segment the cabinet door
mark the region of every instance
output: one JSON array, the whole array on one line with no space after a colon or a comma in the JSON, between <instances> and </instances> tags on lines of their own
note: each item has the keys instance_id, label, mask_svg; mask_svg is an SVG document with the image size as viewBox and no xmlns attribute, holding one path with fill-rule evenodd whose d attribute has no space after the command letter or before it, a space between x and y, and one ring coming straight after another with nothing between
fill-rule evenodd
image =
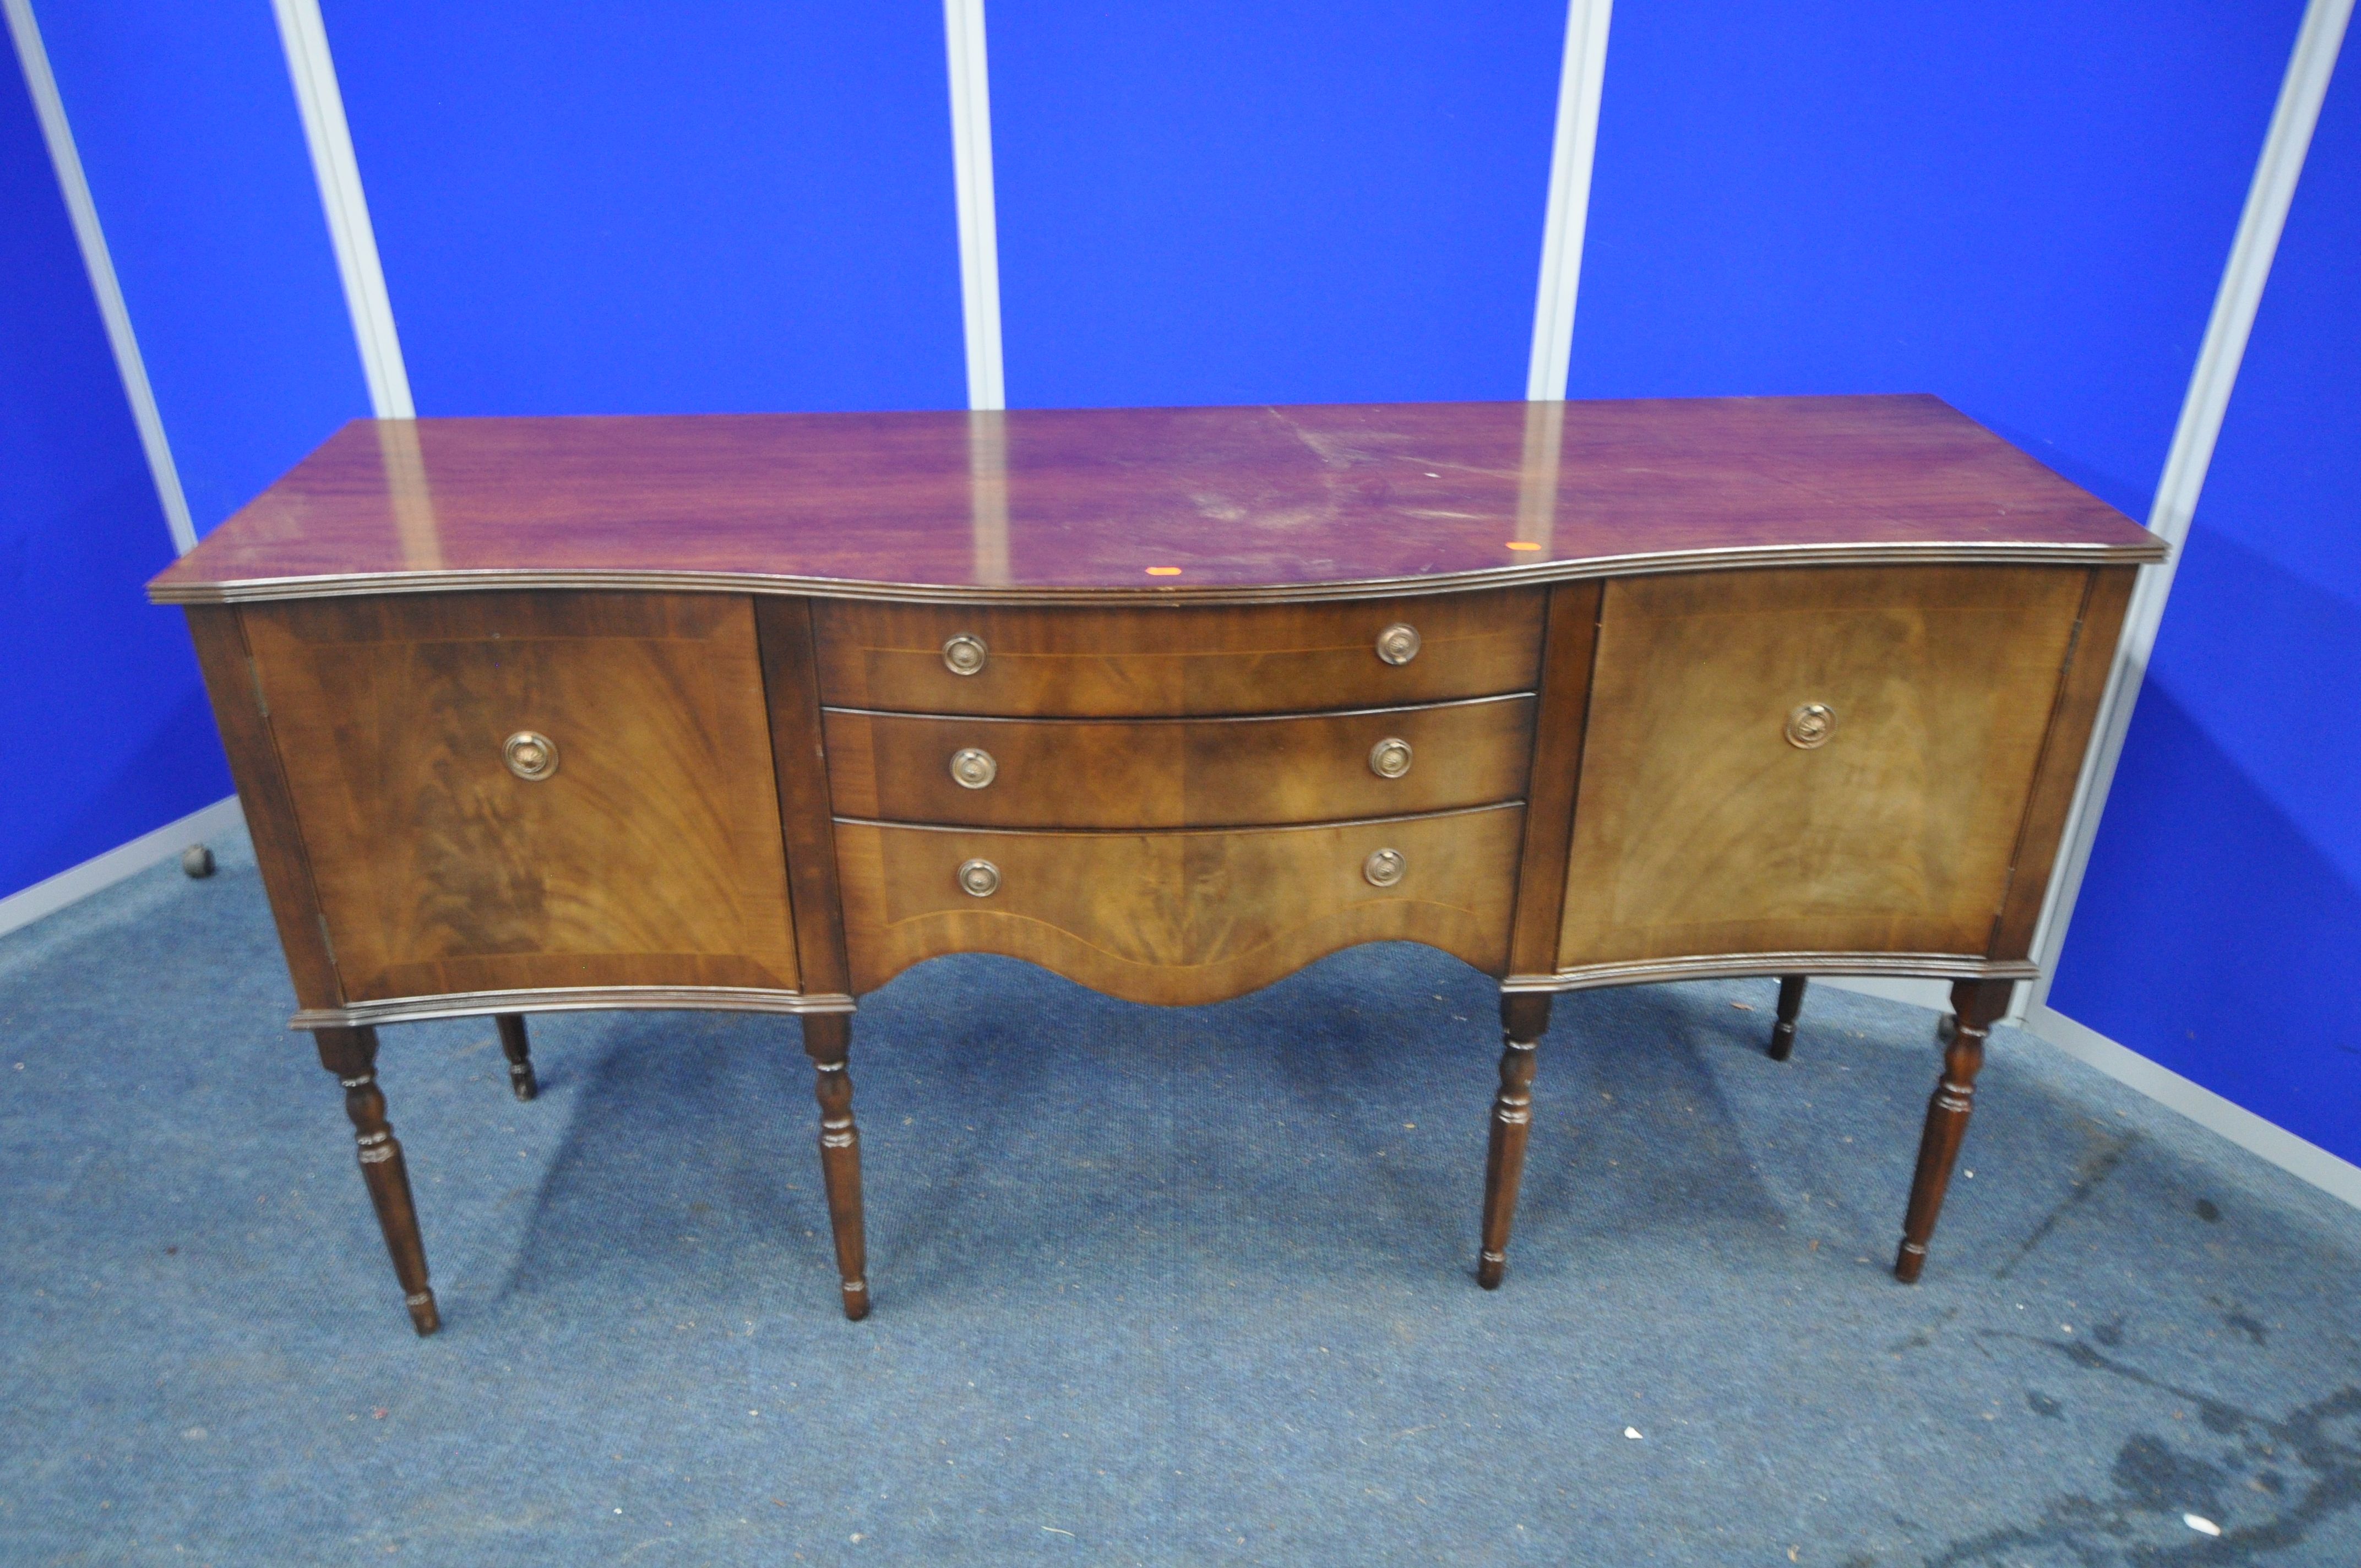
<instances>
[{"instance_id":1,"label":"cabinet door","mask_svg":"<svg viewBox=\"0 0 2361 1568\"><path fill-rule=\"evenodd\" d=\"M750 601L732 597L552 592L361 598L248 608L245 629L346 994L352 1001L511 989L647 985L794 990L797 975L761 672Z\"/></svg>"},{"instance_id":2,"label":"cabinet door","mask_svg":"<svg viewBox=\"0 0 2361 1568\"><path fill-rule=\"evenodd\" d=\"M1604 591L1561 935L1560 968L1702 955L1768 953L1986 953L1991 945L2091 574L2076 567L1935 566L1702 573L1612 581Z\"/></svg>"}]
</instances>

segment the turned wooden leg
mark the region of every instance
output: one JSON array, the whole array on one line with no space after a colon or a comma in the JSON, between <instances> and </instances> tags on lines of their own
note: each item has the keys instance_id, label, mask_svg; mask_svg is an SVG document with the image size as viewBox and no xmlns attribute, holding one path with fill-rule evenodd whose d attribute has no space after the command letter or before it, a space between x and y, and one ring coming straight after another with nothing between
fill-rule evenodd
<instances>
[{"instance_id":1,"label":"turned wooden leg","mask_svg":"<svg viewBox=\"0 0 2361 1568\"><path fill-rule=\"evenodd\" d=\"M525 1020L522 1014L496 1014L495 1020L501 1047L508 1062L512 1090L518 1101L530 1102L537 1096L537 1081L529 1053L529 1043Z\"/></svg>"},{"instance_id":2,"label":"turned wooden leg","mask_svg":"<svg viewBox=\"0 0 2361 1568\"><path fill-rule=\"evenodd\" d=\"M806 1048L817 1069L816 1095L821 1113L820 1151L824 1180L840 1275L844 1310L849 1320L861 1321L871 1310L866 1273L858 1134L851 1109L852 1091L847 1066L851 1020L846 1014L812 1014L802 1017Z\"/></svg>"},{"instance_id":3,"label":"turned wooden leg","mask_svg":"<svg viewBox=\"0 0 2361 1568\"><path fill-rule=\"evenodd\" d=\"M385 1098L377 1084L374 1066L378 1044L373 1027L320 1029L313 1032L321 1064L340 1079L346 1092L346 1108L355 1129L358 1161L416 1332L423 1337L436 1332L440 1320L431 1286L403 1155L385 1114Z\"/></svg>"},{"instance_id":4,"label":"turned wooden leg","mask_svg":"<svg viewBox=\"0 0 2361 1568\"><path fill-rule=\"evenodd\" d=\"M1788 976L1781 978L1777 1003L1777 1014L1767 1054L1773 1059L1782 1061L1789 1059L1795 1045L1797 1024L1807 984L1806 976Z\"/></svg>"},{"instance_id":5,"label":"turned wooden leg","mask_svg":"<svg viewBox=\"0 0 2361 1568\"><path fill-rule=\"evenodd\" d=\"M1537 1042L1547 1028L1553 997L1547 993L1510 993L1500 998L1505 1045L1499 1069L1500 1080L1490 1123L1477 1281L1484 1288L1498 1288L1505 1275L1507 1248L1527 1148Z\"/></svg>"},{"instance_id":6,"label":"turned wooden leg","mask_svg":"<svg viewBox=\"0 0 2361 1568\"><path fill-rule=\"evenodd\" d=\"M1971 1117L1975 1079L1982 1064L1985 1040L1992 1024L2006 1012L2014 982L1970 981L1954 983L1951 995L1955 1024L1946 1047L1944 1069L1930 1101L1905 1224L1905 1235L1894 1266L1895 1277L1906 1284L1919 1279L1952 1170Z\"/></svg>"}]
</instances>

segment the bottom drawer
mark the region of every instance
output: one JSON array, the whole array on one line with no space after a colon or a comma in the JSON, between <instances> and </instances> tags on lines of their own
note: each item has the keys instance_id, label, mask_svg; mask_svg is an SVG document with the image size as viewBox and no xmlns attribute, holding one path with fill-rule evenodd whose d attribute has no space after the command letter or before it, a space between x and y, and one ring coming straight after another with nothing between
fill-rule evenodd
<instances>
[{"instance_id":1,"label":"bottom drawer","mask_svg":"<svg viewBox=\"0 0 2361 1568\"><path fill-rule=\"evenodd\" d=\"M839 821L836 830L853 989L866 992L920 959L952 952L988 951L1030 960L1108 994L1163 1004L1219 1000L1263 986L1330 952L1367 941L1402 939L1429 943L1493 974L1504 973L1524 808L1512 805L1441 814L1313 827L1145 834L981 830Z\"/></svg>"}]
</instances>

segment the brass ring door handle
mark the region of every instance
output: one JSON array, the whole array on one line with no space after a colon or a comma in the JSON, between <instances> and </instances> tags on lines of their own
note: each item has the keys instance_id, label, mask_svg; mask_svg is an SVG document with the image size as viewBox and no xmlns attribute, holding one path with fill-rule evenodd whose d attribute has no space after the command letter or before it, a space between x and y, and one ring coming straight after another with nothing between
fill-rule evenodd
<instances>
[{"instance_id":1,"label":"brass ring door handle","mask_svg":"<svg viewBox=\"0 0 2361 1568\"><path fill-rule=\"evenodd\" d=\"M950 762L950 772L955 782L964 788L982 789L990 785L996 777L997 766L995 759L986 751L973 747L961 749L954 753Z\"/></svg>"},{"instance_id":2,"label":"brass ring door handle","mask_svg":"<svg viewBox=\"0 0 2361 1568\"><path fill-rule=\"evenodd\" d=\"M1785 740L1797 749L1811 750L1823 745L1831 738L1837 718L1831 707L1822 703L1814 702L1798 705L1787 717L1784 731Z\"/></svg>"},{"instance_id":3,"label":"brass ring door handle","mask_svg":"<svg viewBox=\"0 0 2361 1568\"><path fill-rule=\"evenodd\" d=\"M987 860L977 858L963 861L957 870L956 876L961 890L973 897L982 898L992 896L1001 886L1001 874L997 867Z\"/></svg>"},{"instance_id":4,"label":"brass ring door handle","mask_svg":"<svg viewBox=\"0 0 2361 1568\"><path fill-rule=\"evenodd\" d=\"M544 735L530 730L520 730L507 738L503 744L502 752L505 766L520 779L535 782L547 779L558 769L558 753L554 742Z\"/></svg>"},{"instance_id":5,"label":"brass ring door handle","mask_svg":"<svg viewBox=\"0 0 2361 1568\"><path fill-rule=\"evenodd\" d=\"M1398 779L1406 775L1411 767L1412 752L1410 743L1398 738L1386 738L1373 746L1368 755L1368 765L1373 773L1384 779Z\"/></svg>"},{"instance_id":6,"label":"brass ring door handle","mask_svg":"<svg viewBox=\"0 0 2361 1568\"><path fill-rule=\"evenodd\" d=\"M1406 872L1406 859L1400 851L1390 848L1383 848L1371 852L1365 860L1362 871L1365 879L1370 885L1380 888L1391 887L1400 883Z\"/></svg>"},{"instance_id":7,"label":"brass ring door handle","mask_svg":"<svg viewBox=\"0 0 2361 1568\"><path fill-rule=\"evenodd\" d=\"M1410 663L1420 651L1422 641L1415 628L1406 623L1397 623L1388 627L1379 633L1376 641L1376 652L1384 663L1398 666Z\"/></svg>"},{"instance_id":8,"label":"brass ring door handle","mask_svg":"<svg viewBox=\"0 0 2361 1568\"><path fill-rule=\"evenodd\" d=\"M967 676L978 674L986 664L988 651L982 640L970 633L959 633L947 640L942 648L942 659L947 668L955 675Z\"/></svg>"}]
</instances>

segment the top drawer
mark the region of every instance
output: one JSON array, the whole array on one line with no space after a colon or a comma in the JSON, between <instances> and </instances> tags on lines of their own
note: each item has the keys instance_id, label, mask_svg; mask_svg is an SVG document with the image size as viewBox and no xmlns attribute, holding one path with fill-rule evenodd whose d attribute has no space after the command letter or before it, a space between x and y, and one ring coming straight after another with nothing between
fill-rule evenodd
<instances>
[{"instance_id":1,"label":"top drawer","mask_svg":"<svg viewBox=\"0 0 2361 1568\"><path fill-rule=\"evenodd\" d=\"M1537 682L1545 590L1519 589L1329 603L1199 608L1158 604L1104 609L967 607L821 600L814 604L822 699L828 706L892 711L1016 717L1154 717L1272 713L1437 701L1530 690Z\"/></svg>"}]
</instances>

